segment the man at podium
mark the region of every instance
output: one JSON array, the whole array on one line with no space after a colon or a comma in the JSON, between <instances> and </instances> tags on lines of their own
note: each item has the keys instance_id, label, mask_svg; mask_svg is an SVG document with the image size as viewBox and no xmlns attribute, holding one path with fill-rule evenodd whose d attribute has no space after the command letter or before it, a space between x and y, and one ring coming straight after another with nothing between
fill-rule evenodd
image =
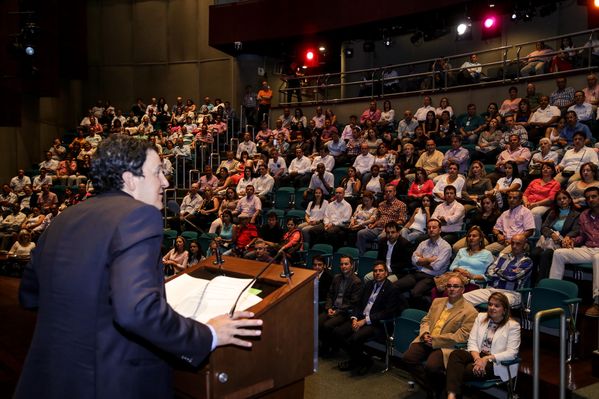
<instances>
[{"instance_id":1,"label":"man at podium","mask_svg":"<svg viewBox=\"0 0 599 399\"><path fill-rule=\"evenodd\" d=\"M120 135L113 135L99 145L92 164L92 179L96 196L66 210L57 217L41 237L23 276L19 292L21 305L38 309L36 329L14 398L114 398L123 397L166 398L173 397L170 368L165 359L167 354L197 367L218 345L252 346L244 337L260 336L261 331L253 328L262 324L262 320L249 320L253 313L239 312L231 318L225 315L217 317L204 324L180 316L166 302L160 255L162 232L161 210L163 191L169 185L164 176L160 159L151 143Z\"/></svg>"}]
</instances>

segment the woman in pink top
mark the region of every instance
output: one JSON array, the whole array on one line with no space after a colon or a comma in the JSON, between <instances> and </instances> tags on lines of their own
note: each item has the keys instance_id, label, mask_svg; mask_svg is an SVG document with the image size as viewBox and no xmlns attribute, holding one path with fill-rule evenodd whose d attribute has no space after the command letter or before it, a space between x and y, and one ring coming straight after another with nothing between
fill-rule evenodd
<instances>
[{"instance_id":1,"label":"woman in pink top","mask_svg":"<svg viewBox=\"0 0 599 399\"><path fill-rule=\"evenodd\" d=\"M544 164L541 169L541 177L531 181L523 195L523 205L531 210L534 218L536 233L539 234L542 223L542 217L549 209L557 193L561 189L559 182L554 179L555 173L555 167L551 164Z\"/></svg>"},{"instance_id":2,"label":"woman in pink top","mask_svg":"<svg viewBox=\"0 0 599 399\"><path fill-rule=\"evenodd\" d=\"M184 237L178 236L175 241L175 246L164 256L162 260L165 267L165 274L170 275L174 273L177 273L183 270L187 267L188 259L188 252L185 248L186 242Z\"/></svg>"}]
</instances>

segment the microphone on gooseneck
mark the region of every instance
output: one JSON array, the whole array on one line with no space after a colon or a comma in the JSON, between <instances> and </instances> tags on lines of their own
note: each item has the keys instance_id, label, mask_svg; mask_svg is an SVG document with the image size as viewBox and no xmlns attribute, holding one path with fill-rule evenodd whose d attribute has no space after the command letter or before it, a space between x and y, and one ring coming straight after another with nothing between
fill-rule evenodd
<instances>
[{"instance_id":1,"label":"microphone on gooseneck","mask_svg":"<svg viewBox=\"0 0 599 399\"><path fill-rule=\"evenodd\" d=\"M257 281L257 280L275 261L278 258L285 252L281 251L274 256L272 260L267 263L258 273L243 289L239 294L229 312L229 317L231 317L232 318L242 294Z\"/></svg>"},{"instance_id":2,"label":"microphone on gooseneck","mask_svg":"<svg viewBox=\"0 0 599 399\"><path fill-rule=\"evenodd\" d=\"M280 275L280 277L290 279L294 272L290 270L290 268L287 256L284 253L283 262L283 271Z\"/></svg>"}]
</instances>

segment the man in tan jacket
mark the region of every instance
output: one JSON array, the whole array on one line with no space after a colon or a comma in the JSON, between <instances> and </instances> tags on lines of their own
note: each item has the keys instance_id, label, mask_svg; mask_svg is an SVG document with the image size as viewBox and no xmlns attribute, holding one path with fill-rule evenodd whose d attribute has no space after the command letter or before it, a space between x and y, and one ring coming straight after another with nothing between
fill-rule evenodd
<instances>
[{"instance_id":1,"label":"man in tan jacket","mask_svg":"<svg viewBox=\"0 0 599 399\"><path fill-rule=\"evenodd\" d=\"M438 397L445 384L444 372L449 355L454 348L456 344L466 342L476 317L478 313L472 305L463 299L464 283L457 275L448 280L446 287L448 298L435 298L427 314L421 321L419 335L412 343L404 355L403 360L406 364L415 381L427 389L427 398Z\"/></svg>"}]
</instances>

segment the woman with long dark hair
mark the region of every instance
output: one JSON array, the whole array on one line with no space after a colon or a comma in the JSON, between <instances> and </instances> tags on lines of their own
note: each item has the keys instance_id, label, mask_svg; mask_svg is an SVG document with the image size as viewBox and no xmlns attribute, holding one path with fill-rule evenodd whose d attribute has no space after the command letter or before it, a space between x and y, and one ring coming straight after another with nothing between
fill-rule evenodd
<instances>
[{"instance_id":1,"label":"woman with long dark hair","mask_svg":"<svg viewBox=\"0 0 599 399\"><path fill-rule=\"evenodd\" d=\"M542 224L540 237L535 248L531 251L531 257L533 260L533 264L537 265L536 282L549 276L552 260L554 250L562 247L562 239L567 236L573 238L579 235L579 228L578 219L580 212L576 210L573 200L568 191L561 190L555 195L552 208Z\"/></svg>"}]
</instances>

